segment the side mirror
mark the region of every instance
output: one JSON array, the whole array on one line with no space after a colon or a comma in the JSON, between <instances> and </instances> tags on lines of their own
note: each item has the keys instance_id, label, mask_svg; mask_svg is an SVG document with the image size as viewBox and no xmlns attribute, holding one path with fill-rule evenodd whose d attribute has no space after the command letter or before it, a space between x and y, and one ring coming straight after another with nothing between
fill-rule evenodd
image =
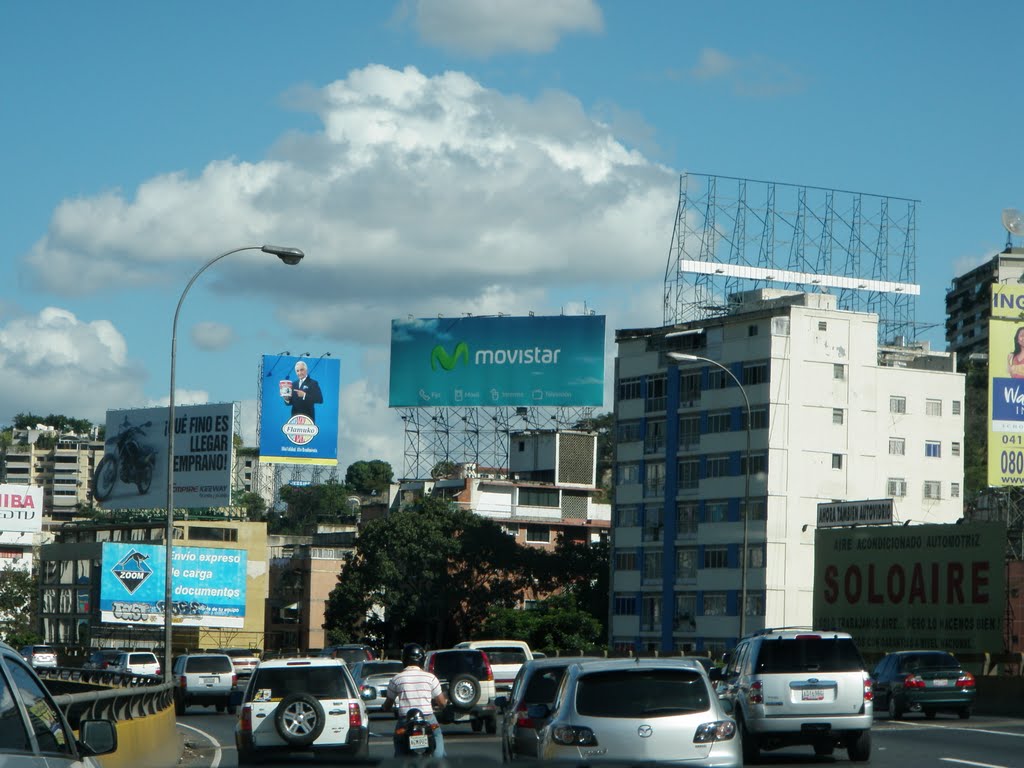
<instances>
[{"instance_id":1,"label":"side mirror","mask_svg":"<svg viewBox=\"0 0 1024 768\"><path fill-rule=\"evenodd\" d=\"M365 701L369 701L377 698L377 692L376 688L369 686L362 686L360 689L360 695L361 699Z\"/></svg>"},{"instance_id":2,"label":"side mirror","mask_svg":"<svg viewBox=\"0 0 1024 768\"><path fill-rule=\"evenodd\" d=\"M117 734L115 724L109 720L87 719L80 722L78 743L84 756L96 756L108 754L115 752L117 748Z\"/></svg>"},{"instance_id":3,"label":"side mirror","mask_svg":"<svg viewBox=\"0 0 1024 768\"><path fill-rule=\"evenodd\" d=\"M494 700L495 705L499 710L503 711L507 708L509 701L508 696L500 695L502 696L497 696Z\"/></svg>"},{"instance_id":4,"label":"side mirror","mask_svg":"<svg viewBox=\"0 0 1024 768\"><path fill-rule=\"evenodd\" d=\"M714 683L719 681L723 679L723 673L722 668L717 667L713 667L708 670L708 676L710 681Z\"/></svg>"},{"instance_id":5,"label":"side mirror","mask_svg":"<svg viewBox=\"0 0 1024 768\"><path fill-rule=\"evenodd\" d=\"M549 717L551 713L551 708L546 704L534 704L528 706L527 713L528 718L536 720L545 719Z\"/></svg>"},{"instance_id":6,"label":"side mirror","mask_svg":"<svg viewBox=\"0 0 1024 768\"><path fill-rule=\"evenodd\" d=\"M731 698L727 698L719 697L719 700L726 714L730 716L733 716L735 710L733 701Z\"/></svg>"}]
</instances>

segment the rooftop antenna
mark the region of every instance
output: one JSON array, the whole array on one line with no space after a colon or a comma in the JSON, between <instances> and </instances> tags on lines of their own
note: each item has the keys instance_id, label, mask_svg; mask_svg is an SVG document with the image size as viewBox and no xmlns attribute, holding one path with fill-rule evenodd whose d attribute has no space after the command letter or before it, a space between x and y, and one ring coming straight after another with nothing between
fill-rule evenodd
<instances>
[{"instance_id":1,"label":"rooftop antenna","mask_svg":"<svg viewBox=\"0 0 1024 768\"><path fill-rule=\"evenodd\" d=\"M1006 247L1007 253L1012 247L1012 235L1024 236L1024 213L1016 209L1009 208L1002 211L1002 224L1008 233Z\"/></svg>"}]
</instances>

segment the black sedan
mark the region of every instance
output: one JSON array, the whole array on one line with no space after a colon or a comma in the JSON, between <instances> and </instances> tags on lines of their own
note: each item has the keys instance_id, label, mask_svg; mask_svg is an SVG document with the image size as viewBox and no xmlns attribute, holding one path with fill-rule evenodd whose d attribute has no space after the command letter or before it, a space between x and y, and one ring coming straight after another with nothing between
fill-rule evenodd
<instances>
[{"instance_id":1,"label":"black sedan","mask_svg":"<svg viewBox=\"0 0 1024 768\"><path fill-rule=\"evenodd\" d=\"M894 652L883 657L872 673L875 713L887 710L891 719L900 719L908 712L922 713L929 719L934 718L938 712L956 712L961 719L969 719L976 696L975 677L951 654L944 651L922 650Z\"/></svg>"}]
</instances>

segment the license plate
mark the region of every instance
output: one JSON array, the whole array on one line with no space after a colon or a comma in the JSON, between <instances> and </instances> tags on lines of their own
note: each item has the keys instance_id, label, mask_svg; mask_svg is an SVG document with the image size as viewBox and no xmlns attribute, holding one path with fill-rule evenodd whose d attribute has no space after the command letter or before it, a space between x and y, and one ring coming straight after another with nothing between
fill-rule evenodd
<instances>
[{"instance_id":1,"label":"license plate","mask_svg":"<svg viewBox=\"0 0 1024 768\"><path fill-rule=\"evenodd\" d=\"M803 689L801 692L801 700L806 701L822 701L825 697L825 693L823 689Z\"/></svg>"},{"instance_id":2,"label":"license plate","mask_svg":"<svg viewBox=\"0 0 1024 768\"><path fill-rule=\"evenodd\" d=\"M429 739L428 735L409 735L409 745L410 749L425 749L429 747Z\"/></svg>"},{"instance_id":3,"label":"license plate","mask_svg":"<svg viewBox=\"0 0 1024 768\"><path fill-rule=\"evenodd\" d=\"M201 678L202 682L207 685L211 685L215 684L219 682L219 677L205 677Z\"/></svg>"},{"instance_id":4,"label":"license plate","mask_svg":"<svg viewBox=\"0 0 1024 768\"><path fill-rule=\"evenodd\" d=\"M947 687L950 685L950 681L947 679L937 679L932 681L933 686L940 687Z\"/></svg>"}]
</instances>

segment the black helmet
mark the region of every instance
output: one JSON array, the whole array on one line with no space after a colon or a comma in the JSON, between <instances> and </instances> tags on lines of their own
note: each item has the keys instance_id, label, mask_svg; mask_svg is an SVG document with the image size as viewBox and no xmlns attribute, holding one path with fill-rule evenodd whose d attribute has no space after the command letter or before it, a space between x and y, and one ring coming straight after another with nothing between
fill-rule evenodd
<instances>
[{"instance_id":1,"label":"black helmet","mask_svg":"<svg viewBox=\"0 0 1024 768\"><path fill-rule=\"evenodd\" d=\"M403 646L402 657L403 666L417 666L422 667L425 657L424 649L418 644L414 643L410 643Z\"/></svg>"}]
</instances>

